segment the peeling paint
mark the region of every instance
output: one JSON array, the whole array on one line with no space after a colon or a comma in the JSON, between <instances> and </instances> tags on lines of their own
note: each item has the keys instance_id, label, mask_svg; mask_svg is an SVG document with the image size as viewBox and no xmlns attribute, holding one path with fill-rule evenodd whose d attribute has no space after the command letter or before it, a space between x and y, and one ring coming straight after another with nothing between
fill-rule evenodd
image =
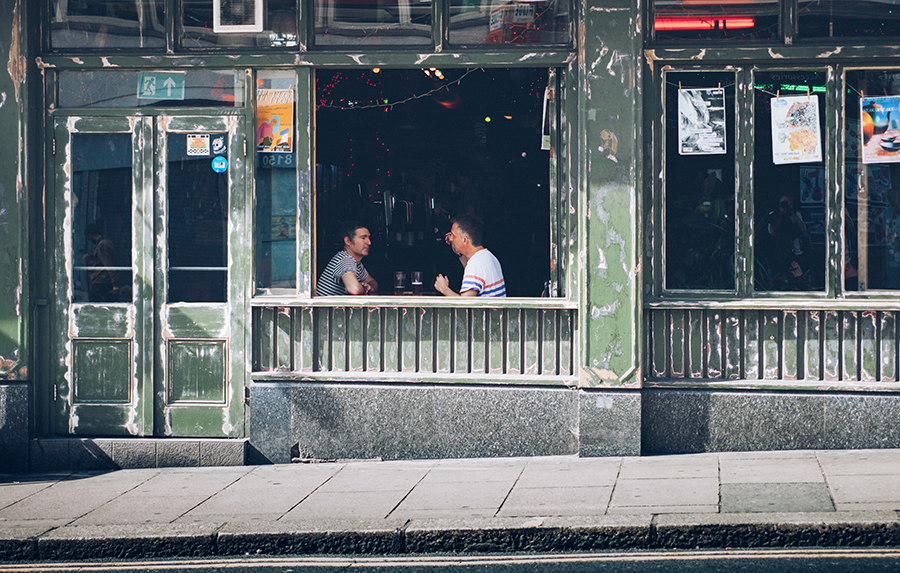
<instances>
[{"instance_id":1,"label":"peeling paint","mask_svg":"<svg viewBox=\"0 0 900 573\"><path fill-rule=\"evenodd\" d=\"M696 60L700 60L704 59L707 51L706 49L701 49L698 54L694 55L689 59Z\"/></svg>"},{"instance_id":2,"label":"peeling paint","mask_svg":"<svg viewBox=\"0 0 900 573\"><path fill-rule=\"evenodd\" d=\"M101 57L101 62L103 67L121 67L116 64L114 64L110 62L108 57Z\"/></svg>"},{"instance_id":3,"label":"peeling paint","mask_svg":"<svg viewBox=\"0 0 900 573\"><path fill-rule=\"evenodd\" d=\"M84 61L77 57L71 57L69 58L73 63L80 64L84 64Z\"/></svg>"},{"instance_id":4,"label":"peeling paint","mask_svg":"<svg viewBox=\"0 0 900 573\"><path fill-rule=\"evenodd\" d=\"M767 49L769 54L773 59L783 59L784 57L783 55L775 53L773 49L771 47Z\"/></svg>"},{"instance_id":5,"label":"peeling paint","mask_svg":"<svg viewBox=\"0 0 900 573\"><path fill-rule=\"evenodd\" d=\"M821 53L816 56L818 58L827 58L841 53L842 49L842 47L838 47L834 50Z\"/></svg>"},{"instance_id":6,"label":"peeling paint","mask_svg":"<svg viewBox=\"0 0 900 573\"><path fill-rule=\"evenodd\" d=\"M56 67L55 65L46 63L39 57L38 56L35 60L37 68L42 71L49 68L50 69L55 69Z\"/></svg>"},{"instance_id":7,"label":"peeling paint","mask_svg":"<svg viewBox=\"0 0 900 573\"><path fill-rule=\"evenodd\" d=\"M19 52L19 18L18 9L19 3L14 4L11 26L9 57L7 68L8 73L13 83L15 91L15 101L20 102L20 87L24 84L26 77L27 63L24 56L21 56Z\"/></svg>"}]
</instances>

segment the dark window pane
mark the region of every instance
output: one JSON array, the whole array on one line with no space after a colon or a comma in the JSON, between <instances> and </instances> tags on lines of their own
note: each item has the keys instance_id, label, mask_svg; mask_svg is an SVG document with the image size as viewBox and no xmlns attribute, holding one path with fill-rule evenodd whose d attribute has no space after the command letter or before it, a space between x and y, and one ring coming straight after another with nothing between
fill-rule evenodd
<instances>
[{"instance_id":1,"label":"dark window pane","mask_svg":"<svg viewBox=\"0 0 900 573\"><path fill-rule=\"evenodd\" d=\"M183 12L182 45L187 48L225 48L232 49L265 47L266 48L292 48L298 46L296 0L221 0L218 27L215 19L214 0L196 1L183 3ZM262 23L257 22L256 17L258 5L262 2ZM258 31L251 31L255 26Z\"/></svg>"},{"instance_id":2,"label":"dark window pane","mask_svg":"<svg viewBox=\"0 0 900 573\"><path fill-rule=\"evenodd\" d=\"M731 40L757 40L778 38L779 9L779 0L731 0L727 2L705 2L701 0L654 0L654 29L655 39L659 41L724 39Z\"/></svg>"},{"instance_id":3,"label":"dark window pane","mask_svg":"<svg viewBox=\"0 0 900 573\"><path fill-rule=\"evenodd\" d=\"M846 115L844 219L844 288L849 291L900 289L900 162L900 73L879 71L856 71L847 73Z\"/></svg>"},{"instance_id":4,"label":"dark window pane","mask_svg":"<svg viewBox=\"0 0 900 573\"><path fill-rule=\"evenodd\" d=\"M665 285L667 289L734 290L734 247L735 239L734 216L734 118L735 76L730 73L671 73L666 75L665 222ZM721 105L721 90L724 90L724 111ZM683 115L679 115L679 98L682 102ZM704 127L710 125L716 128L706 133Z\"/></svg>"},{"instance_id":5,"label":"dark window pane","mask_svg":"<svg viewBox=\"0 0 900 573\"><path fill-rule=\"evenodd\" d=\"M463 45L492 44L566 44L569 40L569 0L535 0L499 2L486 0L450 0L450 8L449 39L452 44Z\"/></svg>"},{"instance_id":6,"label":"dark window pane","mask_svg":"<svg viewBox=\"0 0 900 573\"><path fill-rule=\"evenodd\" d=\"M212 133L194 134L174 133L168 135L167 144L168 168L167 181L167 236L168 302L226 302L228 195L228 172L213 168L213 158L230 158L227 133Z\"/></svg>"},{"instance_id":7,"label":"dark window pane","mask_svg":"<svg viewBox=\"0 0 900 573\"><path fill-rule=\"evenodd\" d=\"M165 48L165 0L54 0L51 7L50 20L50 42L53 49L72 48L86 49L131 48Z\"/></svg>"},{"instance_id":8,"label":"dark window pane","mask_svg":"<svg viewBox=\"0 0 900 573\"><path fill-rule=\"evenodd\" d=\"M383 46L428 45L432 44L432 5L430 0L315 0L315 45L321 46L364 45Z\"/></svg>"},{"instance_id":9,"label":"dark window pane","mask_svg":"<svg viewBox=\"0 0 900 573\"><path fill-rule=\"evenodd\" d=\"M73 206L72 248L73 274L73 302L132 302L132 267L131 256L132 234L132 142L130 133L108 134L77 133L72 136Z\"/></svg>"},{"instance_id":10,"label":"dark window pane","mask_svg":"<svg viewBox=\"0 0 900 573\"><path fill-rule=\"evenodd\" d=\"M194 70L181 73L163 73L128 71L64 71L59 74L58 95L59 108L121 108L162 106L171 107L201 106L206 107L239 107L243 105L243 72Z\"/></svg>"},{"instance_id":11,"label":"dark window pane","mask_svg":"<svg viewBox=\"0 0 900 573\"><path fill-rule=\"evenodd\" d=\"M473 213L485 222L484 244L501 262L508 296L540 296L553 268L550 258L550 151L542 149L542 114L548 69L510 69L442 70L443 81L430 70L338 71L317 73L316 161L316 277L343 246L340 223L355 219L368 227L373 245L362 261L383 292L393 292L394 271L405 272L408 287L412 271L422 271L424 289L432 292L436 273L448 276L451 288L459 291L464 268L444 240L452 215ZM385 102L392 105L353 105L349 102Z\"/></svg>"},{"instance_id":12,"label":"dark window pane","mask_svg":"<svg viewBox=\"0 0 900 573\"><path fill-rule=\"evenodd\" d=\"M801 0L799 4L798 33L801 38L854 37L895 38L900 35L900 2L893 0L815 0L811 1Z\"/></svg>"},{"instance_id":13,"label":"dark window pane","mask_svg":"<svg viewBox=\"0 0 900 573\"><path fill-rule=\"evenodd\" d=\"M827 206L824 162L774 164L773 152L772 106L775 98L802 95L801 101L816 100L819 108L818 136L820 145L825 133L825 73L812 71L792 71L788 72L763 72L755 74L754 151L753 181L755 223L754 227L755 291L820 291L824 289ZM791 149L805 144L798 134L794 140L787 140Z\"/></svg>"}]
</instances>

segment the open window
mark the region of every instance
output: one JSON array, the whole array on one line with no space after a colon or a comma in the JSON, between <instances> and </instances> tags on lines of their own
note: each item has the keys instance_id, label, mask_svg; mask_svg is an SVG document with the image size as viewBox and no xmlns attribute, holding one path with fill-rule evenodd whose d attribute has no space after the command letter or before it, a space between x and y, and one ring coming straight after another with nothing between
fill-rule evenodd
<instances>
[{"instance_id":1,"label":"open window","mask_svg":"<svg viewBox=\"0 0 900 573\"><path fill-rule=\"evenodd\" d=\"M423 271L425 292L432 290L436 274L448 275L451 289L459 290L463 268L444 240L454 214L475 214L485 222L484 245L500 259L509 296L534 297L544 295L547 282L555 283L551 237L561 236L550 228L556 213L556 193L551 174L551 156L543 138L547 86L555 81L555 74L545 68L479 69L428 69L317 71L316 82L315 160L316 200L315 273L317 277L334 254L342 248L341 223L348 220L359 221L370 229L372 246L363 263L385 292L392 290L392 278L395 271Z\"/></svg>"}]
</instances>

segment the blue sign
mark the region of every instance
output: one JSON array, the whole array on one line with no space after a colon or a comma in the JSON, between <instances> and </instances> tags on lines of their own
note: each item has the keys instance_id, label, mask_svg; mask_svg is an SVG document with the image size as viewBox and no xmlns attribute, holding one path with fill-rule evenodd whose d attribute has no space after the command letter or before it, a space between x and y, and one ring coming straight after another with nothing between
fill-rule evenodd
<instances>
[{"instance_id":1,"label":"blue sign","mask_svg":"<svg viewBox=\"0 0 900 573\"><path fill-rule=\"evenodd\" d=\"M228 167L228 162L227 158L221 156L217 156L212 159L212 169L217 173L222 173L226 171Z\"/></svg>"}]
</instances>

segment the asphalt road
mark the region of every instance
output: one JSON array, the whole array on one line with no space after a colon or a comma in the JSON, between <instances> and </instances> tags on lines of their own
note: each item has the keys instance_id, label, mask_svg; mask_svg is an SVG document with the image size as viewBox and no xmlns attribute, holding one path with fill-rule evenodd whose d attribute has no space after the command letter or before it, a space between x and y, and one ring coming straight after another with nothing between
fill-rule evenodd
<instances>
[{"instance_id":1,"label":"asphalt road","mask_svg":"<svg viewBox=\"0 0 900 573\"><path fill-rule=\"evenodd\" d=\"M58 563L43 562L10 564L0 564L0 573L107 573L203 572L208 573L332 573L340 571L359 573L580 573L584 572L625 573L669 572L678 573L748 572L757 573L863 573L900 571L900 549L799 549L795 550L758 550L607 553L555 555L490 555L359 558L321 557L250 557L229 559Z\"/></svg>"}]
</instances>

